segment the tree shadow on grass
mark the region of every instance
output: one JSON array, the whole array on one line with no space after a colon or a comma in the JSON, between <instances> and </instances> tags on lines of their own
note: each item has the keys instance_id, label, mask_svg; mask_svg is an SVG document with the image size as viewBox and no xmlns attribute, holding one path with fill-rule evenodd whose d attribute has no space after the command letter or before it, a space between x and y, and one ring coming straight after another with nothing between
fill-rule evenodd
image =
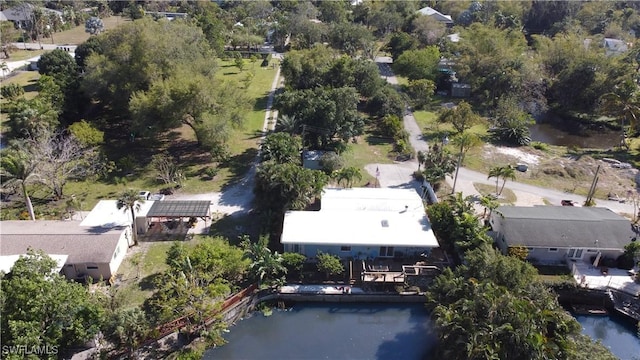
<instances>
[{"instance_id":1,"label":"tree shadow on grass","mask_svg":"<svg viewBox=\"0 0 640 360\"><path fill-rule=\"evenodd\" d=\"M266 109L268 98L271 92L269 90L268 92L264 92L266 93L261 97L255 99L257 100L254 103L253 110L256 111L261 111Z\"/></svg>"},{"instance_id":2,"label":"tree shadow on grass","mask_svg":"<svg viewBox=\"0 0 640 360\"><path fill-rule=\"evenodd\" d=\"M240 242L239 237L243 235L248 235L253 239L257 239L261 229L259 221L256 220L256 214L245 214L241 215L235 216L228 215L214 222L213 223L210 228L209 235L214 236L221 236L227 238L232 245L239 245Z\"/></svg>"},{"instance_id":3,"label":"tree shadow on grass","mask_svg":"<svg viewBox=\"0 0 640 360\"><path fill-rule=\"evenodd\" d=\"M243 153L232 156L230 159L221 164L221 167L229 169L231 175L227 184L223 187L223 191L227 189L231 186L235 184L245 177L250 169L257 156L258 152L258 148L247 148Z\"/></svg>"},{"instance_id":4,"label":"tree shadow on grass","mask_svg":"<svg viewBox=\"0 0 640 360\"><path fill-rule=\"evenodd\" d=\"M147 291L152 291L156 289L156 283L161 277L161 273L154 273L140 279L139 283L138 283L140 290Z\"/></svg>"},{"instance_id":5,"label":"tree shadow on grass","mask_svg":"<svg viewBox=\"0 0 640 360\"><path fill-rule=\"evenodd\" d=\"M366 140L367 144L371 146L380 145L392 144L394 140L388 137L381 136L374 134L370 134L365 137L365 142Z\"/></svg>"}]
</instances>

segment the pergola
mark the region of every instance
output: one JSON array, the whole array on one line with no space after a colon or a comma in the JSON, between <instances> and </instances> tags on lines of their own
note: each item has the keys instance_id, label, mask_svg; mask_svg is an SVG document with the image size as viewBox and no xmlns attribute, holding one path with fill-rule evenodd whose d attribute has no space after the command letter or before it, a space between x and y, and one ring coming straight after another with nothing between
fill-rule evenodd
<instances>
[{"instance_id":1,"label":"pergola","mask_svg":"<svg viewBox=\"0 0 640 360\"><path fill-rule=\"evenodd\" d=\"M179 220L181 225L183 218L202 218L206 223L211 217L211 213L210 209L211 201L182 200L180 201L155 201L145 216L153 222L156 218L161 222L167 220Z\"/></svg>"}]
</instances>

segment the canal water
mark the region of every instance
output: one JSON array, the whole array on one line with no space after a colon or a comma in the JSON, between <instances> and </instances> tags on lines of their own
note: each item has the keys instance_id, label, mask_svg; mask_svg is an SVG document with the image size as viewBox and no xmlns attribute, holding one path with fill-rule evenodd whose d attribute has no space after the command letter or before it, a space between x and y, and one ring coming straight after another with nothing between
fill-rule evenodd
<instances>
[{"instance_id":1,"label":"canal water","mask_svg":"<svg viewBox=\"0 0 640 360\"><path fill-rule=\"evenodd\" d=\"M229 344L208 350L202 358L207 360L220 359L230 360L237 359L284 359L393 359L414 360L434 358L429 356L437 341L429 320L429 314L422 305L362 304L300 303L285 311L274 310L273 315L266 317L259 312L233 326L225 336ZM614 355L623 360L640 360L640 340L635 333L635 327L616 318L577 315L576 318L583 328L583 333L601 342L611 350Z\"/></svg>"},{"instance_id":2,"label":"canal water","mask_svg":"<svg viewBox=\"0 0 640 360\"><path fill-rule=\"evenodd\" d=\"M636 329L632 324L628 324L617 318L612 318L605 316L590 316L574 315L583 328L583 333L595 340L600 340L614 355L623 360L640 360L640 340L635 333Z\"/></svg>"},{"instance_id":3,"label":"canal water","mask_svg":"<svg viewBox=\"0 0 640 360\"><path fill-rule=\"evenodd\" d=\"M537 123L529 127L531 135L531 140L559 146L574 146L580 148L588 148L605 149L619 146L621 142L621 135L620 131L614 131L606 129L581 129L575 126L559 124L541 123Z\"/></svg>"},{"instance_id":4,"label":"canal water","mask_svg":"<svg viewBox=\"0 0 640 360\"><path fill-rule=\"evenodd\" d=\"M238 322L226 336L228 344L207 351L203 359L395 359L411 360L427 359L437 340L432 331L428 313L422 304L408 305L382 304L320 304L304 303L294 305L293 309L286 311L273 310L273 315L266 317L259 312L249 318Z\"/></svg>"}]
</instances>

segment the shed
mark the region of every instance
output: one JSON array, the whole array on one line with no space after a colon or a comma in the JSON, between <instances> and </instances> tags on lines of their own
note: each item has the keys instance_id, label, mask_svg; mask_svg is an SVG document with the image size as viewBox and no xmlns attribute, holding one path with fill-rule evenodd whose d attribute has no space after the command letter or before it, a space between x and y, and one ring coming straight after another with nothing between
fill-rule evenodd
<instances>
[{"instance_id":1,"label":"shed","mask_svg":"<svg viewBox=\"0 0 640 360\"><path fill-rule=\"evenodd\" d=\"M130 226L132 222L130 209L126 208L120 209L117 208L117 200L100 200L96 205L80 224L80 226L87 227L101 227L108 228L122 226ZM149 224L147 216L148 211L152 208L154 201L136 202L139 207L134 209L136 220L136 229L138 234L142 234L147 231Z\"/></svg>"}]
</instances>

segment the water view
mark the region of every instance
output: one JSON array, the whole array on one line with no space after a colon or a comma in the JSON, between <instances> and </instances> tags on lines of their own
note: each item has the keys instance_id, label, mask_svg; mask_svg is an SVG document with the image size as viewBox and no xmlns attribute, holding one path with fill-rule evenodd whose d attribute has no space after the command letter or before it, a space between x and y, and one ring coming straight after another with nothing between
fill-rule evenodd
<instances>
[{"instance_id":1,"label":"water view","mask_svg":"<svg viewBox=\"0 0 640 360\"><path fill-rule=\"evenodd\" d=\"M640 360L640 338L637 337L634 326L624 323L616 318L610 318L606 316L584 316L578 315L576 318L583 328L583 333L595 340L600 340L605 346L609 348L614 355L623 360Z\"/></svg>"},{"instance_id":2,"label":"water view","mask_svg":"<svg viewBox=\"0 0 640 360\"><path fill-rule=\"evenodd\" d=\"M274 311L272 316L266 317L259 313L236 324L227 335L228 344L218 348L208 350L203 359L392 359L415 360L427 358L437 339L432 333L428 313L421 304L411 305L381 304L305 304L296 304L290 311Z\"/></svg>"},{"instance_id":3,"label":"water view","mask_svg":"<svg viewBox=\"0 0 640 360\"><path fill-rule=\"evenodd\" d=\"M432 331L428 313L422 305L370 304L355 304L301 303L286 311L274 310L273 315L265 318L259 311L249 318L238 322L225 337L229 343L221 347L208 350L203 359L387 359L427 359L437 340ZM635 327L616 318L593 316L575 316L583 328L583 333L601 342L611 350L613 354L623 360L640 360L640 340L635 333Z\"/></svg>"},{"instance_id":4,"label":"water view","mask_svg":"<svg viewBox=\"0 0 640 360\"><path fill-rule=\"evenodd\" d=\"M593 148L604 149L614 147L620 145L621 137L620 132L599 130L601 131L580 129L573 127L563 126L558 124L538 123L530 126L531 137L532 141L538 141L552 145L563 146L575 146L581 148Z\"/></svg>"}]
</instances>

